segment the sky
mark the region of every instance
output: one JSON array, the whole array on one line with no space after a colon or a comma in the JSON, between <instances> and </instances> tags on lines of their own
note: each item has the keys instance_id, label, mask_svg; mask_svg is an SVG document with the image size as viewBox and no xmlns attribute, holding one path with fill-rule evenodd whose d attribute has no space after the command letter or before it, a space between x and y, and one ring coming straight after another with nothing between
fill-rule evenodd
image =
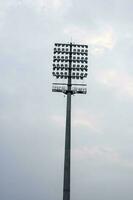
<instances>
[{"instance_id":1,"label":"sky","mask_svg":"<svg viewBox=\"0 0 133 200\"><path fill-rule=\"evenodd\" d=\"M133 200L133 194L133 125L132 121L133 117L133 58L132 54L133 48L133 1L131 0L60 0L0 0L0 164L0 199L3 200L62 200L64 153L65 129L66 97L62 94L52 93L52 82L55 81L52 76L52 62L54 42L60 42L67 43L71 41L75 43L83 44L87 44L89 48L88 78L85 82L87 83L87 95L76 95L72 97L72 139L71 186L71 200Z\"/></svg>"}]
</instances>

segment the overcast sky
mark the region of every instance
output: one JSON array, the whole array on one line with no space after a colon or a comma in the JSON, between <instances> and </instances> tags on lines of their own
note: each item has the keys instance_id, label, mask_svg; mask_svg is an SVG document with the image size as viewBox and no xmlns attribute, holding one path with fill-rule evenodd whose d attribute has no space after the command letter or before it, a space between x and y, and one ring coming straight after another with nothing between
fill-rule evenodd
<instances>
[{"instance_id":1,"label":"overcast sky","mask_svg":"<svg viewBox=\"0 0 133 200\"><path fill-rule=\"evenodd\" d=\"M87 95L77 95L72 98L72 163L71 186L71 200L133 200L133 194L133 84L133 0L61 0L0 0L0 200L62 200L64 152L65 122L66 100L63 94L52 93L52 65L53 47L55 42L72 42L87 44L89 45L89 64L88 77L86 82L88 91Z\"/></svg>"}]
</instances>

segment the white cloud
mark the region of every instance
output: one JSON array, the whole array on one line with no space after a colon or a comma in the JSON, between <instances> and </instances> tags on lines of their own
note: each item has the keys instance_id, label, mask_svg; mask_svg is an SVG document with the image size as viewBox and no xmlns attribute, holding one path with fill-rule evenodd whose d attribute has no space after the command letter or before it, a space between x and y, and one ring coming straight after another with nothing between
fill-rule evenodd
<instances>
[{"instance_id":1,"label":"white cloud","mask_svg":"<svg viewBox=\"0 0 133 200\"><path fill-rule=\"evenodd\" d=\"M72 121L72 126L74 126L76 128L86 128L90 130L94 133L98 133L98 134L100 133L101 135L102 132L99 127L100 126L97 118L95 117L97 116L94 116L90 114L91 115L86 115L86 113L84 112L76 112L76 114L74 114ZM58 115L54 115L50 117L51 120L59 126L63 126L64 128L65 124L65 117Z\"/></svg>"},{"instance_id":2,"label":"white cloud","mask_svg":"<svg viewBox=\"0 0 133 200\"><path fill-rule=\"evenodd\" d=\"M51 117L50 115L50 120L51 120L57 125L62 127L63 126L64 128L65 121L65 117L58 115L52 115Z\"/></svg>"},{"instance_id":3,"label":"white cloud","mask_svg":"<svg viewBox=\"0 0 133 200\"><path fill-rule=\"evenodd\" d=\"M62 5L63 1L61 0L28 0L27 2L27 0L23 2L27 3L26 2L30 5L30 4L35 6L36 8L40 8L44 7L45 10L46 8L46 10L51 8L51 9L55 8L53 9L59 9Z\"/></svg>"},{"instance_id":4,"label":"white cloud","mask_svg":"<svg viewBox=\"0 0 133 200\"><path fill-rule=\"evenodd\" d=\"M102 84L103 84L108 87L112 89L118 94L124 95L127 96L133 97L133 77L126 72L121 71L114 69L108 69L106 70L101 70L97 71L96 76L96 80Z\"/></svg>"},{"instance_id":5,"label":"white cloud","mask_svg":"<svg viewBox=\"0 0 133 200\"><path fill-rule=\"evenodd\" d=\"M0 18L1 16L1 15L5 15L11 7L16 7L17 9L17 6L21 6L21 5L30 7L39 13L44 13L50 16L54 13L57 12L59 14L61 14L65 12L71 5L71 1L69 0L2 0L0 3Z\"/></svg>"},{"instance_id":6,"label":"white cloud","mask_svg":"<svg viewBox=\"0 0 133 200\"><path fill-rule=\"evenodd\" d=\"M122 165L124 166L133 168L133 160L129 160L122 157L117 151L113 150L114 149L109 147L103 146L98 146L86 147L87 146L75 149L72 150L73 157L77 160L85 160L83 159L88 160L86 159L96 160L104 162L110 162L115 164Z\"/></svg>"},{"instance_id":7,"label":"white cloud","mask_svg":"<svg viewBox=\"0 0 133 200\"><path fill-rule=\"evenodd\" d=\"M76 26L70 26L66 28L65 27L64 33L70 37L72 37L74 41L75 40L79 42L86 43L90 45L91 49L91 53L96 54L103 54L105 50L109 49L113 49L113 48L115 45L116 41L116 37L112 27L111 26L105 27L105 29L101 31L93 31L89 29L83 29L82 27Z\"/></svg>"},{"instance_id":8,"label":"white cloud","mask_svg":"<svg viewBox=\"0 0 133 200\"><path fill-rule=\"evenodd\" d=\"M94 133L100 133L100 134L102 133L99 127L98 120L97 121L96 117L89 115L88 116L86 115L76 114L78 115L74 117L73 122L74 127L81 128L86 128L90 130Z\"/></svg>"},{"instance_id":9,"label":"white cloud","mask_svg":"<svg viewBox=\"0 0 133 200\"><path fill-rule=\"evenodd\" d=\"M119 159L119 154L111 149L112 148L107 147L93 146L91 147L82 147L78 149L73 150L73 153L76 158L81 159L87 158L94 159L100 159L105 160L118 161Z\"/></svg>"},{"instance_id":10,"label":"white cloud","mask_svg":"<svg viewBox=\"0 0 133 200\"><path fill-rule=\"evenodd\" d=\"M70 0L23 0L23 2L34 7L36 10L40 11L44 11L45 13L49 12L47 13L55 12L57 11L61 13L65 11L65 10L69 8L70 4L71 6Z\"/></svg>"}]
</instances>

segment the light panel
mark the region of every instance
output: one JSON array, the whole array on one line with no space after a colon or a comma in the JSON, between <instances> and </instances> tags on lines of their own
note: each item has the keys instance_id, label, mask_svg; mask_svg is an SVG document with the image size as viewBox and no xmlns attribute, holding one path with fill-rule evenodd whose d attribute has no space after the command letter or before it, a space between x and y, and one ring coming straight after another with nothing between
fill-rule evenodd
<instances>
[{"instance_id":1,"label":"light panel","mask_svg":"<svg viewBox=\"0 0 133 200\"><path fill-rule=\"evenodd\" d=\"M71 92L73 94L86 94L87 93L87 89L84 87L72 87ZM53 85L52 90L52 92L60 92L66 94L67 94L67 87L63 86L55 85Z\"/></svg>"},{"instance_id":2,"label":"light panel","mask_svg":"<svg viewBox=\"0 0 133 200\"><path fill-rule=\"evenodd\" d=\"M80 88L74 87L76 88L72 88L73 94L77 94L75 93L80 94L86 94L87 93L87 89L83 87L81 88Z\"/></svg>"},{"instance_id":3,"label":"light panel","mask_svg":"<svg viewBox=\"0 0 133 200\"><path fill-rule=\"evenodd\" d=\"M87 66L88 60L88 46L86 45L75 44L71 44L71 49L70 47L70 44L66 44L56 43L54 48L53 65L53 75L54 77L63 79L69 78L68 76L68 72L72 75L70 77L73 79L83 79L87 77L88 65ZM69 68L69 64L71 61L71 68ZM70 73L69 71L70 69L71 71ZM70 53L70 48L71 50L71 52ZM71 58L70 56L71 54Z\"/></svg>"},{"instance_id":4,"label":"light panel","mask_svg":"<svg viewBox=\"0 0 133 200\"><path fill-rule=\"evenodd\" d=\"M83 45L73 44L72 47L72 53L83 54L87 54L88 52L88 46L87 45ZM59 53L68 52L70 51L70 44L66 44L56 43L54 49L54 53L58 53L57 52Z\"/></svg>"}]
</instances>

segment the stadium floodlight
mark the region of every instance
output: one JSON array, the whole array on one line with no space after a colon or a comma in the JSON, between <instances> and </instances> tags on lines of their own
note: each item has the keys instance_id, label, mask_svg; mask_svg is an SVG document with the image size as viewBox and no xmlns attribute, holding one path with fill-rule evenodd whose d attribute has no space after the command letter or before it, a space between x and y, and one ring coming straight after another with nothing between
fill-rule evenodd
<instances>
[{"instance_id":1,"label":"stadium floodlight","mask_svg":"<svg viewBox=\"0 0 133 200\"><path fill-rule=\"evenodd\" d=\"M83 80L87 77L88 65L88 46L86 45L69 43L65 44L59 43L55 43L54 49L53 62L53 73L52 71L53 76L57 79L63 79L68 82L66 83L53 83L52 91L55 92L59 92L64 94L67 95L67 100L66 121L65 142L65 150L64 169L64 173L63 194L63 200L70 200L70 171L71 151L71 96L75 94L85 94L87 93L86 84L74 84L72 81L74 80L72 79Z\"/></svg>"}]
</instances>

